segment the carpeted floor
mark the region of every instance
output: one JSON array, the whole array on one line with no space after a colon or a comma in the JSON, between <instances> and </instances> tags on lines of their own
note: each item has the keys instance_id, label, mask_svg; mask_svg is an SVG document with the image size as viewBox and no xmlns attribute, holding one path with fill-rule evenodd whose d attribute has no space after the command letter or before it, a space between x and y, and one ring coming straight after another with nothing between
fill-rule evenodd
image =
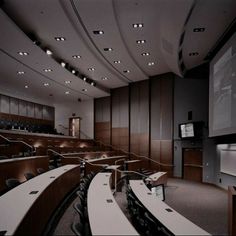
<instances>
[{"instance_id":1,"label":"carpeted floor","mask_svg":"<svg viewBox=\"0 0 236 236\"><path fill-rule=\"evenodd\" d=\"M166 188L166 198L165 202L181 214L205 230L211 234L216 235L227 235L227 193L226 191L211 185L202 184L194 182L187 181L180 179L168 179L168 184ZM67 209L62 217L59 222L55 230L54 235L74 235L70 227L73 220L76 220L77 213L74 211L73 204L79 199L75 199ZM117 192L114 196L118 204L122 210L129 220L131 220L127 208L126 210L127 204L125 189L123 186L122 192Z\"/></svg>"},{"instance_id":2,"label":"carpeted floor","mask_svg":"<svg viewBox=\"0 0 236 236\"><path fill-rule=\"evenodd\" d=\"M227 235L227 201L227 191L212 185L198 183L184 180L180 179L168 179L168 185L166 189L166 198L165 202L181 214L205 230L211 234L216 235Z\"/></svg>"}]
</instances>

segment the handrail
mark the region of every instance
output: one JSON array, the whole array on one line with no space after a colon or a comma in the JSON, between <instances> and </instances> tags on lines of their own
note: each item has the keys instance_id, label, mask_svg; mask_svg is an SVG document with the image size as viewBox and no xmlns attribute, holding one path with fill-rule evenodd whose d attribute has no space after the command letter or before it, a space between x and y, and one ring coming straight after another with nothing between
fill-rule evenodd
<instances>
[{"instance_id":1,"label":"handrail","mask_svg":"<svg viewBox=\"0 0 236 236\"><path fill-rule=\"evenodd\" d=\"M174 165L166 164L159 162L154 160L149 157L143 155L139 155L135 153L126 151L122 149L118 149L112 145L108 144L104 144L102 141L98 140L93 140L96 142L100 143L104 146L107 146L112 148L117 151L121 151L125 153L126 154L130 155L134 155L134 156L143 158L148 159L148 160L161 166L168 167L174 167Z\"/></svg>"},{"instance_id":2,"label":"handrail","mask_svg":"<svg viewBox=\"0 0 236 236\"><path fill-rule=\"evenodd\" d=\"M139 175L143 177L145 177L145 179L147 179L151 181L153 180L148 176L144 174L134 171L124 171L117 169L115 170L121 173L129 173L127 174L131 173Z\"/></svg>"},{"instance_id":3,"label":"handrail","mask_svg":"<svg viewBox=\"0 0 236 236\"><path fill-rule=\"evenodd\" d=\"M10 143L21 143L30 148L33 154L36 152L35 147L30 145L27 143L23 141L19 140L11 140L0 134L0 137L6 141Z\"/></svg>"},{"instance_id":4,"label":"handrail","mask_svg":"<svg viewBox=\"0 0 236 236\"><path fill-rule=\"evenodd\" d=\"M52 149L47 149L47 153L48 155L49 151L63 158L65 158L63 155L56 151Z\"/></svg>"},{"instance_id":5,"label":"handrail","mask_svg":"<svg viewBox=\"0 0 236 236\"><path fill-rule=\"evenodd\" d=\"M164 167L174 167L174 165L162 163L154 160L149 157L143 155L139 155L135 153L126 151L122 149L119 149L114 146L110 144L106 144L99 140L96 140L92 138L87 135L82 131L80 131L85 137L101 144L101 145L110 147L116 151L120 151L126 153L124 154L132 155L146 159L152 162Z\"/></svg>"}]
</instances>

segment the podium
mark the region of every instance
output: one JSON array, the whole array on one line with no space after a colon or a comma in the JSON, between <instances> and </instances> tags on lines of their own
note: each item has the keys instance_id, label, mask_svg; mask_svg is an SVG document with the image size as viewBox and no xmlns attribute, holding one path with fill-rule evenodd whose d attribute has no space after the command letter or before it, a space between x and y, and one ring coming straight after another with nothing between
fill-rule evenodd
<instances>
[{"instance_id":1,"label":"podium","mask_svg":"<svg viewBox=\"0 0 236 236\"><path fill-rule=\"evenodd\" d=\"M236 186L228 186L228 225L229 235L236 235Z\"/></svg>"}]
</instances>

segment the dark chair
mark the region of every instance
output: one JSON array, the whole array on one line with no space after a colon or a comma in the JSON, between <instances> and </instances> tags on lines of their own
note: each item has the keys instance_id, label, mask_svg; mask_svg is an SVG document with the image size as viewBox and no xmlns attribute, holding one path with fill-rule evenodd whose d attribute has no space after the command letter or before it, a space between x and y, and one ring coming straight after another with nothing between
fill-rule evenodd
<instances>
[{"instance_id":1,"label":"dark chair","mask_svg":"<svg viewBox=\"0 0 236 236\"><path fill-rule=\"evenodd\" d=\"M85 219L84 220L84 215L83 210L84 212L84 206L79 202L75 202L73 206L75 210L76 210L80 217L82 223L83 223Z\"/></svg>"},{"instance_id":2,"label":"dark chair","mask_svg":"<svg viewBox=\"0 0 236 236\"><path fill-rule=\"evenodd\" d=\"M40 174L47 172L42 168L37 168L37 173Z\"/></svg>"},{"instance_id":3,"label":"dark chair","mask_svg":"<svg viewBox=\"0 0 236 236\"><path fill-rule=\"evenodd\" d=\"M76 234L75 235L79 236L83 236L84 235L83 232L83 225L79 222L73 222L71 226L72 231Z\"/></svg>"},{"instance_id":4,"label":"dark chair","mask_svg":"<svg viewBox=\"0 0 236 236\"><path fill-rule=\"evenodd\" d=\"M28 180L29 180L35 177L35 175L33 173L29 172L25 173L24 175L27 181Z\"/></svg>"},{"instance_id":5,"label":"dark chair","mask_svg":"<svg viewBox=\"0 0 236 236\"><path fill-rule=\"evenodd\" d=\"M17 186L21 184L19 180L14 178L10 178L5 181L6 185L9 190L12 189Z\"/></svg>"}]
</instances>

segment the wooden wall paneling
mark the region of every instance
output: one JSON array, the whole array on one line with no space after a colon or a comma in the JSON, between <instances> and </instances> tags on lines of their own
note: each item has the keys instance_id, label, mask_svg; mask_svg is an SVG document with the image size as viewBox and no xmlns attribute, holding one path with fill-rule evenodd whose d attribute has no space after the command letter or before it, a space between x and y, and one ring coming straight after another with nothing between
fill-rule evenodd
<instances>
[{"instance_id":1,"label":"wooden wall paneling","mask_svg":"<svg viewBox=\"0 0 236 236\"><path fill-rule=\"evenodd\" d=\"M161 163L171 165L173 164L173 147L172 140L161 140L160 146L161 150ZM173 168L171 167L167 167L161 166L161 171L167 171L169 177L173 176Z\"/></svg>"}]
</instances>

